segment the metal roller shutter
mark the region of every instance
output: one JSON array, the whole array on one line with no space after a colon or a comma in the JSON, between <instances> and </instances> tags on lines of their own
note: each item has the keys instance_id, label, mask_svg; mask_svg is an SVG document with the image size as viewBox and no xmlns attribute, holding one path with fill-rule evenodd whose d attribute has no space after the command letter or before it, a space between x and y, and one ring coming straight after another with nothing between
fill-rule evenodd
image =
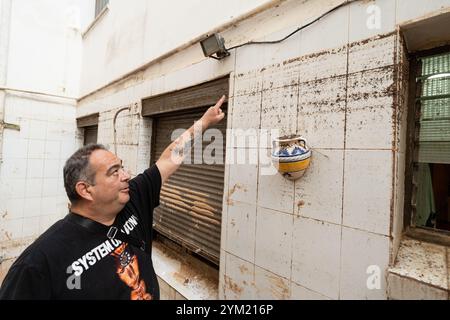
<instances>
[{"instance_id":1,"label":"metal roller shutter","mask_svg":"<svg viewBox=\"0 0 450 320\"><path fill-rule=\"evenodd\" d=\"M222 206L224 175L224 164L184 164L168 179L162 188L160 206L154 210L154 224L157 231L218 265L219 261ZM154 117L154 135L152 157L155 161L172 141L172 132L177 129L187 129L202 116L207 107L193 109L189 111L181 111L160 116ZM224 149L225 145L226 117L221 123L213 127L222 131L223 142L220 150L214 150L219 153L212 156L220 156L224 163L225 155ZM202 151L209 145L212 141L203 141ZM194 163L194 147L191 151L191 163ZM226 113L226 104L222 108Z\"/></svg>"}]
</instances>

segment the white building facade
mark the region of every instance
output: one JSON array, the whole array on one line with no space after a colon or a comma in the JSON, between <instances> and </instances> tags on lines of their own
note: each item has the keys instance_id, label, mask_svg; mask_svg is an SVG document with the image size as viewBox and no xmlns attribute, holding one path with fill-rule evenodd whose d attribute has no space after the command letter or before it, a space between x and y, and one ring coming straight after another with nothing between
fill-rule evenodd
<instances>
[{"instance_id":1,"label":"white building facade","mask_svg":"<svg viewBox=\"0 0 450 320\"><path fill-rule=\"evenodd\" d=\"M239 164L224 163L221 189L219 257L205 266L211 276L198 281L200 289L193 284L201 272L180 274L185 259L166 253L157 243L153 258L164 296L170 298L270 299L386 299L419 298L448 299L448 249L445 245L429 244L406 237L405 198L407 191L408 116L410 53L448 44L449 35L440 31L450 11L450 0L298 1L166 1L159 3L142 0L129 2L110 0L93 21L79 32L69 26L58 38L66 47L59 74L48 74L48 84L41 79L25 81L22 74L15 70L12 77L1 80L5 122L21 125L21 131L5 129L3 133L2 191L4 212L14 212L14 218L2 218L2 247L10 260L20 251L12 249L16 242L22 246L65 212L67 202L59 175L65 158L83 142L84 124L96 126L98 142L117 148L117 154L134 175L148 167L156 155L159 125L174 115L182 115L218 97L214 95L192 104L188 92L199 92L215 81L226 83L227 107L226 129L255 130L278 129L281 134L302 134L314 150L311 165L301 180L289 181L278 174L264 175L263 153L270 154L270 147L255 135L256 144L234 143L236 136L227 132L224 150L227 155L241 152L256 155L256 161ZM227 48L253 41L275 41L322 16L319 20L279 43L246 45L230 50L230 55L220 61L204 57L199 41L217 31L224 37ZM6 88L20 85L28 91L51 93L51 102L42 103L29 93L17 93ZM161 235L185 248L187 242L171 236L170 229ZM82 48L81 81L76 81L77 62ZM2 18L9 2L12 22L15 2L2 1ZM22 51L10 41L9 48L1 48L2 52ZM16 55L1 68L14 68ZM432 271L425 267L430 259L436 263ZM28 72L35 64L26 67L18 60L19 67ZM59 53L51 62L56 64L63 58ZM425 35L415 32L420 27L428 29ZM123 107L128 109L120 113L113 129L114 118ZM45 121L45 131L35 121ZM27 216L39 206L39 214ZM188 213L197 212L193 204ZM52 105L60 111L53 114Z\"/></svg>"}]
</instances>

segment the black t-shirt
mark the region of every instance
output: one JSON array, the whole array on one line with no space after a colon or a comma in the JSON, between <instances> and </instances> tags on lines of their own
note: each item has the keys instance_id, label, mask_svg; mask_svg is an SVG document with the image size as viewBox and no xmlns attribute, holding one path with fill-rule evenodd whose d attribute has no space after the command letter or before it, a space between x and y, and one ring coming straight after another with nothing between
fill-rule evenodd
<instances>
[{"instance_id":1,"label":"black t-shirt","mask_svg":"<svg viewBox=\"0 0 450 320\"><path fill-rule=\"evenodd\" d=\"M151 255L130 244L113 239L108 239L106 234L98 234L71 221L66 217L53 225L45 232L20 255L11 267L0 289L0 299L133 299L159 299L159 287L151 259ZM151 249L153 209L158 206L161 186L161 177L157 166L153 166L129 181L130 200L115 219L114 226L134 238L143 240Z\"/></svg>"}]
</instances>

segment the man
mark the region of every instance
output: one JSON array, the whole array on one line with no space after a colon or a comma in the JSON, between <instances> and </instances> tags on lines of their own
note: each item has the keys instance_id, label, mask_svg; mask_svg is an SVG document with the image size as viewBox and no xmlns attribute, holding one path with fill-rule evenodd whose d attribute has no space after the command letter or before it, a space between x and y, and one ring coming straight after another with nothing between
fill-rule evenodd
<instances>
[{"instance_id":1,"label":"man","mask_svg":"<svg viewBox=\"0 0 450 320\"><path fill-rule=\"evenodd\" d=\"M196 135L222 120L225 115L220 108L225 99L224 95L214 107L210 107L198 121L175 141L169 145L155 164L131 180L129 175L123 169L121 160L102 146L97 144L85 146L73 154L67 161L64 168L64 180L66 192L71 203L70 213L63 219L54 224L23 252L11 267L0 289L0 299L125 299L142 300L159 299L159 288L151 257L152 221L153 209L158 206L161 185L177 170Z\"/></svg>"}]
</instances>

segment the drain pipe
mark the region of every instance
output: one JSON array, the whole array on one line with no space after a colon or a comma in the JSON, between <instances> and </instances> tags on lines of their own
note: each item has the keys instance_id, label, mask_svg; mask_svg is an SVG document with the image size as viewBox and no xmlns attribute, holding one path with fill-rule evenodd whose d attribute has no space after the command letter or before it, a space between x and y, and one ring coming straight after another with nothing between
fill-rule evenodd
<instances>
[{"instance_id":1,"label":"drain pipe","mask_svg":"<svg viewBox=\"0 0 450 320\"><path fill-rule=\"evenodd\" d=\"M131 111L131 106L127 107L124 107L120 109L115 113L113 121L113 127L114 133L113 131L114 147L114 154L117 155L117 151L116 136L116 131L117 133L116 126L116 121L118 116L120 112L127 110Z\"/></svg>"},{"instance_id":2,"label":"drain pipe","mask_svg":"<svg viewBox=\"0 0 450 320\"><path fill-rule=\"evenodd\" d=\"M0 3L0 87L5 87L6 83L7 75L8 60L9 42L10 30L11 10L11 6L12 0L2 0ZM5 102L6 90L0 88L0 165L3 157L3 132L5 127L6 127L4 122L5 116Z\"/></svg>"}]
</instances>

